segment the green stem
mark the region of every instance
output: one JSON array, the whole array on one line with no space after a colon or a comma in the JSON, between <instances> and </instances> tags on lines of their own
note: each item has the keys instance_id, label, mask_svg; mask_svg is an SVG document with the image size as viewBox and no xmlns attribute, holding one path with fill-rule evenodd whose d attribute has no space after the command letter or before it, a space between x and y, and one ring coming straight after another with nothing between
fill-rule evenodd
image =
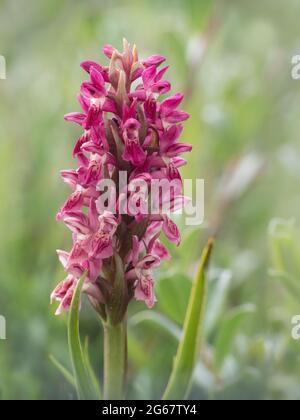
<instances>
[{"instance_id":1,"label":"green stem","mask_svg":"<svg viewBox=\"0 0 300 420\"><path fill-rule=\"evenodd\" d=\"M114 326L109 320L104 323L104 399L108 400L117 399L124 399L124 391L127 367L127 329L126 316L124 320Z\"/></svg>"}]
</instances>

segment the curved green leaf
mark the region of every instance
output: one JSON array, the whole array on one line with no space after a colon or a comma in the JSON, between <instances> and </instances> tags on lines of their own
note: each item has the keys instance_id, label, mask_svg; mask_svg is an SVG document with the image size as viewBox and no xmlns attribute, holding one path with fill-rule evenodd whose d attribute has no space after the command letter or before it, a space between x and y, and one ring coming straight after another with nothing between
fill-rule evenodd
<instances>
[{"instance_id":1,"label":"curved green leaf","mask_svg":"<svg viewBox=\"0 0 300 420\"><path fill-rule=\"evenodd\" d=\"M76 384L75 380L73 376L69 370L62 365L54 356L50 354L49 357L54 366L59 370L68 383L76 389Z\"/></svg>"},{"instance_id":2,"label":"curved green leaf","mask_svg":"<svg viewBox=\"0 0 300 420\"><path fill-rule=\"evenodd\" d=\"M210 280L208 292L207 305L207 310L205 318L205 335L209 337L219 323L222 316L227 295L229 291L230 282L232 276L230 270L221 270L216 276L216 277Z\"/></svg>"},{"instance_id":3,"label":"curved green leaf","mask_svg":"<svg viewBox=\"0 0 300 420\"><path fill-rule=\"evenodd\" d=\"M235 308L228 313L222 323L220 329L216 342L215 347L216 348L215 355L215 365L218 370L222 367L225 358L229 352L238 329L241 323L247 315L255 312L255 306L251 304L245 304L236 308Z\"/></svg>"},{"instance_id":4,"label":"curved green leaf","mask_svg":"<svg viewBox=\"0 0 300 420\"><path fill-rule=\"evenodd\" d=\"M68 327L68 334L69 348L72 364L76 386L78 397L80 399L94 399L96 396L91 383L86 366L81 344L79 330L79 312L81 291L85 278L85 273L78 282L74 292L70 308Z\"/></svg>"},{"instance_id":5,"label":"curved green leaf","mask_svg":"<svg viewBox=\"0 0 300 420\"><path fill-rule=\"evenodd\" d=\"M207 281L206 272L214 241L210 239L202 254L197 274L192 287L184 323L182 337L175 357L171 374L163 399L181 399L185 398L189 390L193 373L197 358L198 351L199 351L206 297L207 287Z\"/></svg>"},{"instance_id":6,"label":"curved green leaf","mask_svg":"<svg viewBox=\"0 0 300 420\"><path fill-rule=\"evenodd\" d=\"M181 336L181 330L174 322L162 315L156 312L152 311L141 311L131 317L130 322L131 325L135 326L144 322L148 322L154 324L155 328L159 328L166 332L174 338L179 341Z\"/></svg>"},{"instance_id":7,"label":"curved green leaf","mask_svg":"<svg viewBox=\"0 0 300 420\"><path fill-rule=\"evenodd\" d=\"M100 384L98 380L94 370L92 366L89 354L89 342L88 337L86 337L84 345L84 349L85 363L87 371L88 371L89 377L92 382L94 389L95 394L98 395L99 399L100 399L102 394Z\"/></svg>"},{"instance_id":8,"label":"curved green leaf","mask_svg":"<svg viewBox=\"0 0 300 420\"><path fill-rule=\"evenodd\" d=\"M300 291L299 282L297 278L285 271L274 270L270 269L269 271L269 275L273 278L282 282L286 289L289 293L291 297L295 299L298 303L299 302L300 296Z\"/></svg>"}]
</instances>

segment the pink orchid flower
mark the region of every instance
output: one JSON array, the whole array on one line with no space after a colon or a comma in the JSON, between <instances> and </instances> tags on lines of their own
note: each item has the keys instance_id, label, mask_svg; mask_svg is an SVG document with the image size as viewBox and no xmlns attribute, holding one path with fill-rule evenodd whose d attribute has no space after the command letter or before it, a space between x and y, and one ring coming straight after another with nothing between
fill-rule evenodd
<instances>
[{"instance_id":1,"label":"pink orchid flower","mask_svg":"<svg viewBox=\"0 0 300 420\"><path fill-rule=\"evenodd\" d=\"M109 61L104 65L91 60L83 61L80 65L89 78L81 84L78 100L81 110L64 115L66 120L78 124L82 129L73 148L73 156L77 162L77 168L60 171L63 180L72 191L57 214L57 220L62 220L71 231L73 244L70 251L57 250L57 254L68 276L52 292L51 299L60 302L56 313L61 314L69 309L76 285L82 274L87 273L82 292L87 295L97 311L101 305L101 315L111 312L122 317L131 298L144 301L150 309L156 301L153 270L165 259L171 259L169 251L160 238L162 231L168 240L178 245L181 239L179 229L171 219L169 214L183 207L188 200L183 194L179 168L187 163L180 155L191 150L191 145L179 141L183 128L182 123L188 118L188 114L179 108L183 100L183 94L176 93L162 100L159 95L168 93L171 88L170 82L164 79L168 66L160 67L166 57L155 55L140 60L136 49L125 40L122 53L110 45L104 45L103 52ZM176 181L175 186L169 194L163 193L156 197L158 208L156 214L147 214L149 207L148 198L152 182L161 180ZM110 197L115 196L118 205L105 208L99 203L103 193L98 186L104 180L112 181L117 184ZM118 177L121 171L127 174L127 185L118 185ZM143 181L147 191L140 191L138 185ZM132 209L129 198L137 208L137 212ZM118 271L119 281L114 280ZM119 309L113 306L119 301ZM128 200L129 204L121 205Z\"/></svg>"}]
</instances>

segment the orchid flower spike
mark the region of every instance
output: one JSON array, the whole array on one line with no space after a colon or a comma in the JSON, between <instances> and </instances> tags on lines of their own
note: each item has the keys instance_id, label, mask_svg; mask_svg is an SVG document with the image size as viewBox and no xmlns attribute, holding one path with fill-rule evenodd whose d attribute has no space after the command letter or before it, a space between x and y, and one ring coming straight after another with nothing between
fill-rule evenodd
<instances>
[{"instance_id":1,"label":"orchid flower spike","mask_svg":"<svg viewBox=\"0 0 300 420\"><path fill-rule=\"evenodd\" d=\"M153 55L145 59L139 59L137 49L125 40L122 53L110 45L104 45L103 52L109 61L106 66L90 60L82 62L81 67L88 73L88 79L81 84L78 100L82 110L65 115L65 119L81 126L82 132L75 144L73 154L78 164L76 169L62 170L62 179L71 187L71 193L57 214L57 220L62 220L72 233L73 244L70 251L56 251L66 273L66 277L52 292L51 299L60 302L55 313L59 314L69 309L75 287L82 274L86 273L85 282L81 292L87 294L91 303L104 319L108 314L118 322L125 314L128 304L132 298L144 301L150 309L156 302L153 269L159 266L162 260L170 258L170 253L160 240L162 232L170 242L180 245L180 232L166 210L177 211L179 201L185 202L179 169L185 162L180 155L191 150L191 145L177 142L183 130L182 124L190 115L178 108L183 100L182 93L176 93L162 100L160 95L169 93L171 87L170 82L164 78L168 66L161 67L165 60L163 56ZM153 180L178 181L171 194L161 194L155 199L157 207L155 214L148 212L148 193ZM98 186L104 181L114 182L115 186L108 198L115 198L117 205L112 205L103 210L103 190ZM123 205L124 199L137 197L132 188L142 184L147 186L142 192L140 187L137 205L139 210L134 212L129 205ZM121 172L127 176L127 184L123 185L118 181Z\"/></svg>"}]
</instances>

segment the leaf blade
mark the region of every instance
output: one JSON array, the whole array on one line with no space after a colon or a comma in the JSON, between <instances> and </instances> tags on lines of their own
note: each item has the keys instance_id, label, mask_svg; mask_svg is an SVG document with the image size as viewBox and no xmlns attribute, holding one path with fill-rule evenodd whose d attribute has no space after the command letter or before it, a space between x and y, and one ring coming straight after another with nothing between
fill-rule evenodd
<instances>
[{"instance_id":1,"label":"leaf blade","mask_svg":"<svg viewBox=\"0 0 300 420\"><path fill-rule=\"evenodd\" d=\"M225 359L230 350L233 341L236 333L241 323L247 315L254 313L256 308L253 304L244 304L230 311L226 316L223 321L218 335L216 340L215 347L216 348L214 360L216 369L219 371L222 367Z\"/></svg>"},{"instance_id":2,"label":"leaf blade","mask_svg":"<svg viewBox=\"0 0 300 420\"><path fill-rule=\"evenodd\" d=\"M89 354L89 342L88 337L86 337L84 345L84 353L86 369L87 369L90 379L94 388L95 396L96 394L100 400L102 396L102 394L100 384L93 368L91 362Z\"/></svg>"},{"instance_id":3,"label":"leaf blade","mask_svg":"<svg viewBox=\"0 0 300 420\"><path fill-rule=\"evenodd\" d=\"M82 349L79 331L79 312L81 291L85 278L85 273L80 279L77 284L74 292L71 304L69 313L68 328L68 335L69 349L74 375L78 397L79 399L86 400L93 399L94 397L85 363L84 355Z\"/></svg>"},{"instance_id":4,"label":"leaf blade","mask_svg":"<svg viewBox=\"0 0 300 420\"><path fill-rule=\"evenodd\" d=\"M155 327L160 329L163 331L167 332L170 336L179 341L181 336L181 329L172 321L163 315L156 312L146 311L142 311L132 316L130 320L130 324L135 327L140 324L147 322L154 325Z\"/></svg>"},{"instance_id":5,"label":"leaf blade","mask_svg":"<svg viewBox=\"0 0 300 420\"><path fill-rule=\"evenodd\" d=\"M200 343L207 290L207 280L206 273L214 241L210 238L202 254L197 274L193 284L184 323L182 337L178 347L177 353L174 360L173 367L167 387L162 399L168 399L173 400L185 398L189 390Z\"/></svg>"},{"instance_id":6,"label":"leaf blade","mask_svg":"<svg viewBox=\"0 0 300 420\"><path fill-rule=\"evenodd\" d=\"M76 383L75 379L69 370L62 365L51 353L49 356L50 361L53 363L53 364L60 372L68 383L73 387L74 387L76 391Z\"/></svg>"}]
</instances>

